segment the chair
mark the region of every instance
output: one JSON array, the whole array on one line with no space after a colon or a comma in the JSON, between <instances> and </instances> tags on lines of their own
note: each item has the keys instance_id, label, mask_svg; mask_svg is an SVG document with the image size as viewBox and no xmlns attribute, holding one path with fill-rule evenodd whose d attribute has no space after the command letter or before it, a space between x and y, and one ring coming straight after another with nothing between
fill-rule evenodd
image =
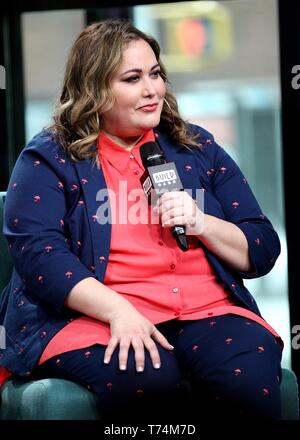
<instances>
[{"instance_id":1,"label":"chair","mask_svg":"<svg viewBox=\"0 0 300 440\"><path fill-rule=\"evenodd\" d=\"M1 389L0 420L99 420L103 419L101 412L101 406L97 396L78 384L66 380L53 378L34 380L24 379L8 378ZM290 369L283 369L283 376L281 385L282 407L282 419L287 420L296 420L299 416L298 386L295 374ZM6 242L2 232L3 224L3 209L6 192L0 192L0 255L1 259L0 274L0 294L5 286L8 282L12 271L12 264L10 259ZM188 388L188 383L183 380L183 387Z\"/></svg>"}]
</instances>

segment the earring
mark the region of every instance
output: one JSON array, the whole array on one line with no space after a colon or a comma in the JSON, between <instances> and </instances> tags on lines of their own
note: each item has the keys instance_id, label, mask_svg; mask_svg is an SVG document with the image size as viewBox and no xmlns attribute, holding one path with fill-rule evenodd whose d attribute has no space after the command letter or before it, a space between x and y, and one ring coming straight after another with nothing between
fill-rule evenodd
<instances>
[{"instance_id":1,"label":"earring","mask_svg":"<svg viewBox=\"0 0 300 440\"><path fill-rule=\"evenodd\" d=\"M169 103L168 102L166 98L164 98L164 101L166 104L171 113L172 113L172 110Z\"/></svg>"},{"instance_id":2,"label":"earring","mask_svg":"<svg viewBox=\"0 0 300 440\"><path fill-rule=\"evenodd\" d=\"M169 110L174 124L175 124L175 119L173 111L171 108L169 103L165 97L164 100L164 101L167 106Z\"/></svg>"},{"instance_id":3,"label":"earring","mask_svg":"<svg viewBox=\"0 0 300 440\"><path fill-rule=\"evenodd\" d=\"M99 128L100 126L99 115L97 111L96 113L96 121Z\"/></svg>"}]
</instances>

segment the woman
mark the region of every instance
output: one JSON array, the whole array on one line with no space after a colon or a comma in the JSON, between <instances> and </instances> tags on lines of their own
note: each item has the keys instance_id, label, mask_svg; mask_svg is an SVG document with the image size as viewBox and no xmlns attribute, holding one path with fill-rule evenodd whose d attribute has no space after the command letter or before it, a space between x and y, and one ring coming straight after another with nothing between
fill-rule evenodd
<instances>
[{"instance_id":1,"label":"woman","mask_svg":"<svg viewBox=\"0 0 300 440\"><path fill-rule=\"evenodd\" d=\"M208 132L200 127L186 123L180 117L175 98L167 87L167 75L161 61L158 43L126 21L115 19L92 24L79 35L69 55L60 101L53 126L34 137L22 152L14 168L7 193L4 232L7 238L15 269L1 301L1 324L6 327L7 345L1 356L1 365L17 376L66 378L81 384L101 397L106 418L123 412L125 406L141 413L148 407L159 414L158 401L172 403L174 412L182 400L180 385L182 377L188 377L195 395L205 395L203 410L229 416L279 418L282 340L261 316L255 301L243 284L242 279L263 276L271 270L280 252L279 239L270 222L263 214L239 168ZM139 148L148 141L157 141L167 160L175 163L185 191L164 192L152 209L141 194L140 178L144 171ZM180 250L170 231L177 225L185 226L189 245L187 253ZM204 197L204 210L195 203L195 194L200 188Z\"/></svg>"}]
</instances>

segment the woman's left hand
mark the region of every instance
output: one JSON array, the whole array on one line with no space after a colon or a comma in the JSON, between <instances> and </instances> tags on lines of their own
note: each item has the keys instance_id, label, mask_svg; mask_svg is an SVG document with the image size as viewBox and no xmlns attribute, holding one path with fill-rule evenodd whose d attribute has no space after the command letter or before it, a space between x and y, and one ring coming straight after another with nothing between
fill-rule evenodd
<instances>
[{"instance_id":1,"label":"woman's left hand","mask_svg":"<svg viewBox=\"0 0 300 440\"><path fill-rule=\"evenodd\" d=\"M153 211L161 216L162 226L168 228L178 225L186 227L186 235L201 235L204 227L204 214L198 207L195 200L185 191L172 191L166 192L158 199Z\"/></svg>"}]
</instances>

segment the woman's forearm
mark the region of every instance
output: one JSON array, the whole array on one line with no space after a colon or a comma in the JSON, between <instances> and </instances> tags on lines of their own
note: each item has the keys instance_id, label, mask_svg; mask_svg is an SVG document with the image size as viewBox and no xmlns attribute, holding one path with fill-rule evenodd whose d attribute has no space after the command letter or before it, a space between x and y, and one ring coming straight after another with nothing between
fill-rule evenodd
<instances>
[{"instance_id":1,"label":"woman's forearm","mask_svg":"<svg viewBox=\"0 0 300 440\"><path fill-rule=\"evenodd\" d=\"M210 215L204 214L204 222L202 232L198 237L201 241L208 249L229 266L236 270L244 272L249 272L251 269L251 263L249 255L247 239L242 231L234 224Z\"/></svg>"},{"instance_id":2,"label":"woman's forearm","mask_svg":"<svg viewBox=\"0 0 300 440\"><path fill-rule=\"evenodd\" d=\"M105 322L109 322L114 313L122 307L127 308L125 307L132 308L133 307L130 302L113 290L103 284L92 277L83 279L72 288L65 301L65 306L80 312L95 319Z\"/></svg>"}]
</instances>

